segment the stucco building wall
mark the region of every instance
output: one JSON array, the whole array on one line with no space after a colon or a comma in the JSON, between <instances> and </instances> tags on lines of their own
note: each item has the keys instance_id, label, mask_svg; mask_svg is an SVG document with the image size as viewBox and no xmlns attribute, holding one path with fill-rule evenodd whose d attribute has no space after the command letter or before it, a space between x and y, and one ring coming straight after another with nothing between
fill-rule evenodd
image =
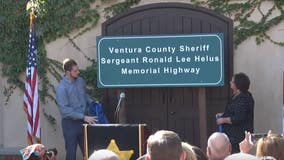
<instances>
[{"instance_id":1,"label":"stucco building wall","mask_svg":"<svg viewBox=\"0 0 284 160\"><path fill-rule=\"evenodd\" d=\"M234 73L241 72L245 72L251 78L251 91L255 99L255 128L256 132L266 132L269 128L278 133L280 133L282 129L282 121L283 83L282 66L284 66L284 47L280 47L267 41L257 46L253 37L252 37L241 44L234 52ZM22 102L23 93L17 88L12 94L8 104L4 104L6 97L0 93L0 148L20 148L26 146L26 116L22 108L23 100ZM42 142L47 148L51 148L55 147L59 150L58 159L64 159L64 142L61 127L61 120L59 112L55 103L49 100L46 104L41 104L41 107L45 109L47 113L55 117L57 122L56 126L52 126L41 113L41 120ZM67 57L73 58L77 61L80 68L84 68L90 65L90 64L85 58L83 54L78 52L68 40L67 38L60 38L46 45L47 55L49 58L61 61ZM89 31L75 39L75 42L89 58L96 58L96 36L101 35L101 24L106 20L102 17L99 22L97 27ZM280 41L284 41L284 22L270 30L269 33L273 38ZM5 77L0 79L1 92L2 94L7 85ZM189 0L180 0L170 1L160 0L155 2L180 2L189 3ZM146 0L142 0L139 5L149 4L153 2ZM52 84L57 86L58 82L49 75ZM71 36L76 35L74 32Z\"/></svg>"},{"instance_id":2,"label":"stucco building wall","mask_svg":"<svg viewBox=\"0 0 284 160\"><path fill-rule=\"evenodd\" d=\"M254 37L244 42L235 50L234 57L234 72L243 72L247 73L251 80L251 85L250 89L254 97L255 101L255 121L254 121L256 132L267 132L268 129L272 129L273 132L277 133L281 133L282 129L282 116L283 94L283 75L282 70L284 51L284 47L280 47L271 43L267 41L260 45L256 45ZM276 27L275 27L269 32L272 37L280 41L284 41L284 23L280 23L282 24Z\"/></svg>"}]
</instances>

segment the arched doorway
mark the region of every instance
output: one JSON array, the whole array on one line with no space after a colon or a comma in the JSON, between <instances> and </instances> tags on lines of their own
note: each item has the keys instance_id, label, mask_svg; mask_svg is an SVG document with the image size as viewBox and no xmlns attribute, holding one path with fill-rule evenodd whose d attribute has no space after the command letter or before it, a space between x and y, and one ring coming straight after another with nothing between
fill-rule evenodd
<instances>
[{"instance_id":1,"label":"arched doorway","mask_svg":"<svg viewBox=\"0 0 284 160\"><path fill-rule=\"evenodd\" d=\"M220 32L224 34L225 80L225 86L221 87L209 87L205 88L201 87L173 87L137 88L105 89L104 102L109 118L113 117L120 91L126 92L126 97L123 106L125 115L124 119L126 123L146 123L151 130L166 129L175 131L180 135L183 140L195 145L203 147L206 145L207 135L216 130L215 119L215 113L222 111L230 93L229 82L233 69L233 33L232 28L233 24L231 20L214 12L207 9L194 6L189 4L179 3L157 3L143 6L131 9L126 13L114 17L106 21L102 26L102 36L145 35L190 34L201 33L213 33Z\"/></svg>"}]
</instances>

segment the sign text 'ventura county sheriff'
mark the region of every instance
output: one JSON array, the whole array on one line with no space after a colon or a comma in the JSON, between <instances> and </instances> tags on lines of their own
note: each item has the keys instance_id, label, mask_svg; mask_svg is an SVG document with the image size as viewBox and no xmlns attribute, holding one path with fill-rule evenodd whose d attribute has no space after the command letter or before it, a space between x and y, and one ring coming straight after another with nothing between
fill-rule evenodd
<instances>
[{"instance_id":1,"label":"sign text 'ventura county sheriff'","mask_svg":"<svg viewBox=\"0 0 284 160\"><path fill-rule=\"evenodd\" d=\"M118 87L130 87L181 86L219 86L224 85L224 49L223 34L221 33L214 34L186 35L145 36L108 37L97 37L98 82L98 86L107 88Z\"/></svg>"}]
</instances>

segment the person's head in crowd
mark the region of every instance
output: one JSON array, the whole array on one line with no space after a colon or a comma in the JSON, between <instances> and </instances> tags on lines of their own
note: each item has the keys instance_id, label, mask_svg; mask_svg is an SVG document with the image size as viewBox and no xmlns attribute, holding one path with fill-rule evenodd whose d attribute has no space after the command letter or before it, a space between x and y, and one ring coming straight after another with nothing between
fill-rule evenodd
<instances>
[{"instance_id":1,"label":"person's head in crowd","mask_svg":"<svg viewBox=\"0 0 284 160\"><path fill-rule=\"evenodd\" d=\"M230 84L233 91L237 91L237 90L241 92L243 92L243 93L248 91L250 85L250 81L247 75L243 73L236 73L238 74L234 74L233 76Z\"/></svg>"},{"instance_id":2,"label":"person's head in crowd","mask_svg":"<svg viewBox=\"0 0 284 160\"><path fill-rule=\"evenodd\" d=\"M192 146L192 149L197 159L198 160L208 160L207 156L206 155L200 148L196 146Z\"/></svg>"},{"instance_id":3,"label":"person's head in crowd","mask_svg":"<svg viewBox=\"0 0 284 160\"><path fill-rule=\"evenodd\" d=\"M196 156L192 148L192 145L189 144L185 142L182 142L182 148L184 152L185 150L186 155L186 159L184 160L197 160Z\"/></svg>"},{"instance_id":4,"label":"person's head in crowd","mask_svg":"<svg viewBox=\"0 0 284 160\"><path fill-rule=\"evenodd\" d=\"M44 160L45 155L46 153L46 149L44 145L40 144L32 144L34 145L30 145L20 150L21 156L22 154L22 159L25 160Z\"/></svg>"},{"instance_id":5,"label":"person's head in crowd","mask_svg":"<svg viewBox=\"0 0 284 160\"><path fill-rule=\"evenodd\" d=\"M25 160L55 160L55 153L51 153L47 150L46 149L44 145L40 144L32 144L34 145L30 145L20 150L21 156L22 154L22 159ZM56 153L57 155L57 150Z\"/></svg>"},{"instance_id":6,"label":"person's head in crowd","mask_svg":"<svg viewBox=\"0 0 284 160\"><path fill-rule=\"evenodd\" d=\"M80 70L79 72L79 68L75 60L67 58L67 60L66 58L63 62L63 68L65 72L65 75L70 79L75 79L79 76Z\"/></svg>"},{"instance_id":7,"label":"person's head in crowd","mask_svg":"<svg viewBox=\"0 0 284 160\"><path fill-rule=\"evenodd\" d=\"M88 160L120 160L120 158L113 152L109 150L105 149L101 149L101 150L94 151L91 156L90 156Z\"/></svg>"},{"instance_id":8,"label":"person's head in crowd","mask_svg":"<svg viewBox=\"0 0 284 160\"><path fill-rule=\"evenodd\" d=\"M231 155L230 155L225 158L225 160L259 160L256 156L245 153L236 153Z\"/></svg>"},{"instance_id":9,"label":"person's head in crowd","mask_svg":"<svg viewBox=\"0 0 284 160\"><path fill-rule=\"evenodd\" d=\"M209 137L207 145L207 155L209 160L222 160L226 157L231 154L231 144L229 139L226 134L218 132L215 132Z\"/></svg>"},{"instance_id":10,"label":"person's head in crowd","mask_svg":"<svg viewBox=\"0 0 284 160\"><path fill-rule=\"evenodd\" d=\"M278 160L284 160L284 139L282 135L272 134L270 134L266 137L260 138L257 143L256 156L259 157L267 156L271 156Z\"/></svg>"},{"instance_id":11,"label":"person's head in crowd","mask_svg":"<svg viewBox=\"0 0 284 160\"><path fill-rule=\"evenodd\" d=\"M270 156L262 156L264 157L260 157L259 160L276 160L274 157Z\"/></svg>"},{"instance_id":12,"label":"person's head in crowd","mask_svg":"<svg viewBox=\"0 0 284 160\"><path fill-rule=\"evenodd\" d=\"M184 160L185 158L185 153L182 149L182 146L180 137L175 132L171 131L163 130L159 130L161 131L158 131L154 134L150 136L149 137L147 141L147 153L146 160Z\"/></svg>"}]
</instances>

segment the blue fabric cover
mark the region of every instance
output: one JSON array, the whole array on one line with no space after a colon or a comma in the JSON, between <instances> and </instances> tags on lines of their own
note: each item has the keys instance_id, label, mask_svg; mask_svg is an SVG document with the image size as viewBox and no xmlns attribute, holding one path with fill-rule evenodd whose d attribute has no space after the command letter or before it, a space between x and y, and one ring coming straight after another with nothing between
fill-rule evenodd
<instances>
[{"instance_id":1,"label":"blue fabric cover","mask_svg":"<svg viewBox=\"0 0 284 160\"><path fill-rule=\"evenodd\" d=\"M97 116L98 118L98 122L96 123L101 124L105 124L109 123L109 122L105 114L104 113L102 105L102 103L98 102L99 103L95 102L93 102L90 104L90 108L89 112L90 116Z\"/></svg>"}]
</instances>

